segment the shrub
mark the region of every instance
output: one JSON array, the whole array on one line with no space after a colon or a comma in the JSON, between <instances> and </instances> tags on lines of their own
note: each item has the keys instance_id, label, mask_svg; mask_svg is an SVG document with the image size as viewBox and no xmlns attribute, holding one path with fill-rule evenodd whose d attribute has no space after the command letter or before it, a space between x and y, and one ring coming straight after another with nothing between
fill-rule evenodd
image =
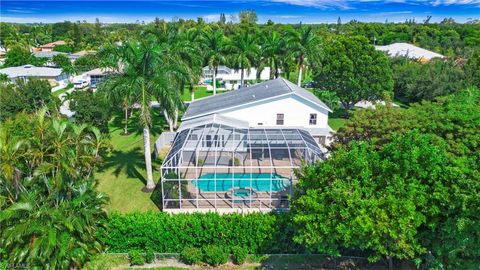
<instances>
[{"instance_id":1,"label":"shrub","mask_svg":"<svg viewBox=\"0 0 480 270\"><path fill-rule=\"evenodd\" d=\"M141 252L138 250L133 250L129 252L129 256L130 264L133 265L144 265L145 261L143 256Z\"/></svg>"},{"instance_id":2,"label":"shrub","mask_svg":"<svg viewBox=\"0 0 480 270\"><path fill-rule=\"evenodd\" d=\"M213 245L209 245L204 247L203 253L204 253L203 261L208 264L212 266L218 266L227 263L228 261L229 254L226 252L224 248L219 246Z\"/></svg>"},{"instance_id":3,"label":"shrub","mask_svg":"<svg viewBox=\"0 0 480 270\"><path fill-rule=\"evenodd\" d=\"M180 259L185 263L191 265L200 263L202 259L202 253L200 249L199 248L191 247L185 247L180 254Z\"/></svg>"},{"instance_id":4,"label":"shrub","mask_svg":"<svg viewBox=\"0 0 480 270\"><path fill-rule=\"evenodd\" d=\"M292 237L294 230L288 213L277 214L272 213L228 214L220 215L216 213L210 213L178 214L172 215L162 212L155 213L149 212L145 213L130 213L126 214L112 213L108 218L107 229L100 229L98 237L110 252L127 252L131 250L151 250L158 253L180 253L184 247L201 247L209 245L221 246L229 252L233 247L238 246L245 248L248 254L263 253L294 253L303 251L299 245L293 243Z\"/></svg>"},{"instance_id":5,"label":"shrub","mask_svg":"<svg viewBox=\"0 0 480 270\"><path fill-rule=\"evenodd\" d=\"M151 249L147 249L146 252L145 257L145 261L148 263L152 263L154 260L154 254L152 250Z\"/></svg>"},{"instance_id":6,"label":"shrub","mask_svg":"<svg viewBox=\"0 0 480 270\"><path fill-rule=\"evenodd\" d=\"M238 265L240 265L244 264L247 258L248 254L246 249L242 247L237 246L232 248L232 258L234 263Z\"/></svg>"}]
</instances>

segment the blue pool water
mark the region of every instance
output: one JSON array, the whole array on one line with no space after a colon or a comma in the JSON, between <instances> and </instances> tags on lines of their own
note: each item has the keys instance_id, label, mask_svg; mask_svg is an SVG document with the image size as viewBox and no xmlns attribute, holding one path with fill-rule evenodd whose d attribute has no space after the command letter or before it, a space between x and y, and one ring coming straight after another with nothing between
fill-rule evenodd
<instances>
[{"instance_id":1,"label":"blue pool water","mask_svg":"<svg viewBox=\"0 0 480 270\"><path fill-rule=\"evenodd\" d=\"M257 191L270 191L270 174L266 173L256 173L252 174L248 173L242 174L233 174L225 173L217 174L217 180L214 180L215 176L212 172L201 176L201 177L192 181L192 185L197 186L202 191L206 192L215 191L215 182L217 191L227 191L233 188L243 188L250 187ZM272 191L277 192L285 189L290 186L290 180L277 174L272 174ZM252 176L252 180L250 183L250 176ZM232 182L232 177L234 178Z\"/></svg>"}]
</instances>

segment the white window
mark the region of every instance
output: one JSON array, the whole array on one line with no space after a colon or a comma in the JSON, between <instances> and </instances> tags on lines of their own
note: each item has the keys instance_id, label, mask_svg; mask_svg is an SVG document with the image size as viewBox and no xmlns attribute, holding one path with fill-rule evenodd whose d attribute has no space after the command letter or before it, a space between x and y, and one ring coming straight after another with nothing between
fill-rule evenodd
<instances>
[{"instance_id":1,"label":"white window","mask_svg":"<svg viewBox=\"0 0 480 270\"><path fill-rule=\"evenodd\" d=\"M284 125L284 114L277 114L276 124L279 125Z\"/></svg>"},{"instance_id":2,"label":"white window","mask_svg":"<svg viewBox=\"0 0 480 270\"><path fill-rule=\"evenodd\" d=\"M310 113L309 124L312 125L316 125L317 123L317 115L316 113L312 113L311 115Z\"/></svg>"}]
</instances>

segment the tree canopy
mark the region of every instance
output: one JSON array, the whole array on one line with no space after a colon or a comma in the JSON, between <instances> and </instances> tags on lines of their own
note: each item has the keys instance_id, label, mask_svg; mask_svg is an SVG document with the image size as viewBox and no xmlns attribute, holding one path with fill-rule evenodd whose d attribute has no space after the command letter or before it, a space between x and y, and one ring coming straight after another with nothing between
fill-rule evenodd
<instances>
[{"instance_id":1,"label":"tree canopy","mask_svg":"<svg viewBox=\"0 0 480 270\"><path fill-rule=\"evenodd\" d=\"M380 99L387 93L392 92L393 88L393 79L392 72L389 66L388 59L384 54L378 51L370 44L366 38L357 36L357 37L348 38L343 36L334 36L325 40L321 56L313 71L313 77L316 85L319 89L333 91L336 93L344 107L348 109L361 100L369 100L374 101Z\"/></svg>"}]
</instances>

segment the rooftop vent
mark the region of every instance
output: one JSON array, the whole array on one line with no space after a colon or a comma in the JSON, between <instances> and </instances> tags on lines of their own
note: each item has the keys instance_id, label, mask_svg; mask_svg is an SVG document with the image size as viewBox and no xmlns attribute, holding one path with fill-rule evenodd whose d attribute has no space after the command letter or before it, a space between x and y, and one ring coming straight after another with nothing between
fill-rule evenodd
<instances>
[{"instance_id":1,"label":"rooftop vent","mask_svg":"<svg viewBox=\"0 0 480 270\"><path fill-rule=\"evenodd\" d=\"M31 65L25 65L24 68L30 68L34 66Z\"/></svg>"}]
</instances>

